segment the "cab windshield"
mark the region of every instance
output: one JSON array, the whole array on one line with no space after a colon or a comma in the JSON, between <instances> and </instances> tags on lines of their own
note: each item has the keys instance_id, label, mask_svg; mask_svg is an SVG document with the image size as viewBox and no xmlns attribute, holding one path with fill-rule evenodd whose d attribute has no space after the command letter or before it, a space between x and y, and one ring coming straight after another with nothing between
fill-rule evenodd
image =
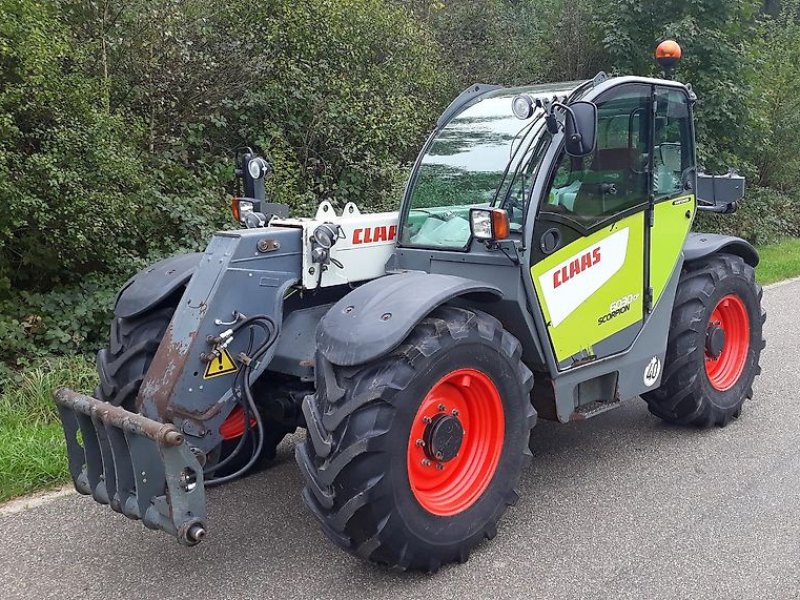
<instances>
[{"instance_id":1,"label":"cab windshield","mask_svg":"<svg viewBox=\"0 0 800 600\"><path fill-rule=\"evenodd\" d=\"M464 249L470 240L469 209L475 207L499 206L508 210L513 232L521 230L527 198L551 138L544 125L543 111L538 108L528 120L520 120L512 114L512 99L522 92L537 97L563 96L577 87L578 83L568 83L499 90L488 93L448 122L429 145L413 177L409 195L409 209L401 229L401 243L414 246Z\"/></svg>"}]
</instances>

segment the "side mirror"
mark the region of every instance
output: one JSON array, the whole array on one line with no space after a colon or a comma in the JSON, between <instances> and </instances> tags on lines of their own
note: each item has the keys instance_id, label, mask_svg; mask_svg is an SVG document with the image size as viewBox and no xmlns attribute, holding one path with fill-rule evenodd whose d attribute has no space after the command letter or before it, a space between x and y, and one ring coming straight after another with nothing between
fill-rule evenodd
<instances>
[{"instance_id":1,"label":"side mirror","mask_svg":"<svg viewBox=\"0 0 800 600\"><path fill-rule=\"evenodd\" d=\"M587 101L579 101L571 104L568 108L565 121L565 149L569 156L580 158L587 156L593 152L595 148L597 133L597 108L595 104Z\"/></svg>"}]
</instances>

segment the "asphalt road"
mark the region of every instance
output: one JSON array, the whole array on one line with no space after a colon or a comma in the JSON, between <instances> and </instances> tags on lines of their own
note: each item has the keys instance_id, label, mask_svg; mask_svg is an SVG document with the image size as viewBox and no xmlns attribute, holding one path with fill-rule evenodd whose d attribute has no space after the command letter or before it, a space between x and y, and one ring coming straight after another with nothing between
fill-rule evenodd
<instances>
[{"instance_id":1,"label":"asphalt road","mask_svg":"<svg viewBox=\"0 0 800 600\"><path fill-rule=\"evenodd\" d=\"M762 358L764 372L741 418L724 429L697 431L663 425L637 400L582 424L559 425L541 422L534 431L534 463L522 476L520 502L508 512L495 539L480 546L466 565L447 567L435 575L393 573L365 564L344 554L326 540L300 502L301 479L287 443L273 469L210 493L210 538L195 549L185 549L163 534L150 532L86 498L70 495L15 514L0 514L0 598L133 598L232 598L431 599L522 598L723 598L800 598L800 414L798 410L800 330L797 326L800 280L769 289L765 294L768 345Z\"/></svg>"}]
</instances>

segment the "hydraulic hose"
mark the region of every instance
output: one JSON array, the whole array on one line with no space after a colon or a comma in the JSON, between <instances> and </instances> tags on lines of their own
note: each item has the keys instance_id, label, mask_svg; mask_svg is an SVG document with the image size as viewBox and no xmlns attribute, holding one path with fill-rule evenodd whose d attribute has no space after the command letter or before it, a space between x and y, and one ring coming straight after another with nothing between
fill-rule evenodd
<instances>
[{"instance_id":1,"label":"hydraulic hose","mask_svg":"<svg viewBox=\"0 0 800 600\"><path fill-rule=\"evenodd\" d=\"M257 436L256 444L247 463L235 472L222 477L207 479L206 487L215 487L234 480L242 476L256 463L262 452L265 438L264 423L253 397L250 380L253 368L272 346L278 338L279 329L275 320L266 315L254 315L243 320L235 325L232 329L233 336L244 327L259 327L266 333L266 339L253 353L244 365L241 378L237 377L234 383L234 393L238 395L241 404L242 391L246 402L243 406L245 422L245 429L235 449L225 459L205 470L203 474L209 474L230 463L242 450L246 440L252 433L250 419L254 419L256 423L255 432ZM248 354L252 346L253 340L253 333L251 328L251 337L248 346Z\"/></svg>"}]
</instances>

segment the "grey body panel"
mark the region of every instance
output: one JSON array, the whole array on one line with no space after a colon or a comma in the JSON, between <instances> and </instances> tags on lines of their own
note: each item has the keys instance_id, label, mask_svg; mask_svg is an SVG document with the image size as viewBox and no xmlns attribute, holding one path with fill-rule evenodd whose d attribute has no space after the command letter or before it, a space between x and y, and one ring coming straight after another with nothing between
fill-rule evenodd
<instances>
[{"instance_id":1,"label":"grey body panel","mask_svg":"<svg viewBox=\"0 0 800 600\"><path fill-rule=\"evenodd\" d=\"M753 267L757 266L760 259L757 251L749 242L737 237L725 235L706 233L696 233L692 232L688 236L683 249L685 260L690 261L696 260L718 252L723 252L739 256L748 264Z\"/></svg>"},{"instance_id":2,"label":"grey body panel","mask_svg":"<svg viewBox=\"0 0 800 600\"><path fill-rule=\"evenodd\" d=\"M394 349L406 338L416 324L437 307L459 296L468 295L481 300L499 299L503 295L498 288L476 280L452 275L431 274L417 271L409 271L373 280L354 290L337 302L325 315L320 322L317 332L317 349L329 362L343 366L352 366L370 361Z\"/></svg>"},{"instance_id":3,"label":"grey body panel","mask_svg":"<svg viewBox=\"0 0 800 600\"><path fill-rule=\"evenodd\" d=\"M299 281L301 275L302 253L301 230L288 228L262 228L218 233L212 239L189 283L143 382L138 399L139 409L145 416L158 421L174 423L188 435L196 436L192 443L207 452L221 440L217 429L233 408L231 387L235 377L234 373L204 380L205 365L199 356L212 348L205 339L210 335L218 335L229 326L215 324L214 320L231 321L233 312L237 311L248 316L264 314L273 318L280 327L282 322L284 298L288 289ZM232 357L247 349L247 335L236 335L227 349ZM275 343L253 370L253 380L270 364L277 348ZM265 238L279 242L281 251L261 254L257 248L258 241Z\"/></svg>"},{"instance_id":4,"label":"grey body panel","mask_svg":"<svg viewBox=\"0 0 800 600\"><path fill-rule=\"evenodd\" d=\"M542 368L545 358L534 320L534 310L529 302L529 293L526 288L527 270L514 262L499 250L490 250L481 242L473 242L468 253L455 251L431 250L415 248L397 248L393 264L398 268L459 276L497 288L502 292L502 298L488 306L477 302L471 296L454 299L451 303L488 312L500 320L505 328L521 342L523 349L523 360L533 368ZM516 255L518 260L522 260L519 255L521 249L514 247L506 249L512 257Z\"/></svg>"},{"instance_id":5,"label":"grey body panel","mask_svg":"<svg viewBox=\"0 0 800 600\"><path fill-rule=\"evenodd\" d=\"M187 283L194 273L202 258L203 253L191 253L170 257L158 262L130 278L117 295L115 300L114 313L117 317L126 318L134 317L157 305Z\"/></svg>"},{"instance_id":6,"label":"grey body panel","mask_svg":"<svg viewBox=\"0 0 800 600\"><path fill-rule=\"evenodd\" d=\"M325 304L318 306L296 310L287 314L281 327L281 331L274 357L269 366L269 370L297 377L304 381L314 381L314 358L316 350L316 338L315 333L319 322L330 309L333 304Z\"/></svg>"}]
</instances>

